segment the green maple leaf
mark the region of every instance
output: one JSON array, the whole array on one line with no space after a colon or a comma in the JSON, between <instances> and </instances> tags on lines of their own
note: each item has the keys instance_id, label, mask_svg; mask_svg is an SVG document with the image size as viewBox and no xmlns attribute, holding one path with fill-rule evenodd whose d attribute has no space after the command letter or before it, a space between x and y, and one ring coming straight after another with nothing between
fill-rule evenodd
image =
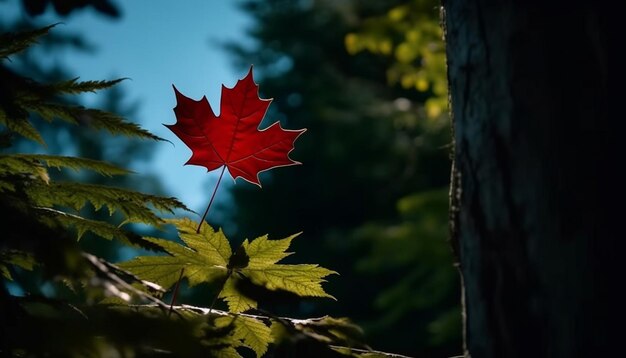
<instances>
[{"instance_id":1,"label":"green maple leaf","mask_svg":"<svg viewBox=\"0 0 626 358\"><path fill-rule=\"evenodd\" d=\"M221 317L217 319L215 323L217 327L224 327L232 325L235 326L231 333L231 338L242 345L251 349L256 353L257 357L260 357L267 352L268 345L273 342L272 333L271 328L260 320L255 318L238 315L234 317Z\"/></svg>"},{"instance_id":2,"label":"green maple leaf","mask_svg":"<svg viewBox=\"0 0 626 358\"><path fill-rule=\"evenodd\" d=\"M285 251L289 248L292 240L300 234L299 233L280 240L268 240L267 234L250 242L246 239L242 245L250 259L249 264L238 271L254 283L265 287L270 290L285 290L303 296L323 297L334 298L323 290L321 284L325 282L324 277L337 273L314 264L304 264L292 265L278 264L276 263L293 253Z\"/></svg>"},{"instance_id":3,"label":"green maple leaf","mask_svg":"<svg viewBox=\"0 0 626 358\"><path fill-rule=\"evenodd\" d=\"M187 246L181 245L172 241L155 238L146 238L144 239L160 246L172 256L139 256L130 261L119 264L121 268L127 270L144 279L158 284L165 288L173 286L178 280L183 269L183 277L187 278L190 286L205 282L211 282L227 275L227 270L228 261L232 255L230 245L228 241L221 230L216 232L208 225L203 225L200 232L196 233L197 224L188 219L175 219L166 221L177 226L180 238Z\"/></svg>"},{"instance_id":4,"label":"green maple leaf","mask_svg":"<svg viewBox=\"0 0 626 358\"><path fill-rule=\"evenodd\" d=\"M245 277L253 283L271 290L284 290L300 296L322 297L335 298L322 289L322 283L326 282L325 277L337 273L314 264L302 264L296 265L278 264L279 261L292 254L287 251L292 241L299 233L280 240L269 240L266 235L251 241L245 240L239 248L233 253L228 241L221 230L215 231L208 225L203 225L200 232L196 233L197 223L187 219L167 220L177 227L180 238L186 245L162 239L150 238L145 239L162 247L172 256L141 256L119 265L123 269L130 271L144 280L153 282L165 288L173 286L181 276L188 279L190 286L205 282L221 281L223 286L218 296L226 301L230 312L239 313L257 307L257 301L241 293L237 287L237 280Z\"/></svg>"},{"instance_id":5,"label":"green maple leaf","mask_svg":"<svg viewBox=\"0 0 626 358\"><path fill-rule=\"evenodd\" d=\"M237 313L243 312L257 307L257 303L255 300L244 295L239 292L236 285L237 276L230 276L226 281L218 297L224 299L227 303L230 312Z\"/></svg>"},{"instance_id":6,"label":"green maple leaf","mask_svg":"<svg viewBox=\"0 0 626 358\"><path fill-rule=\"evenodd\" d=\"M269 240L267 235L258 238L250 242L246 239L239 249L246 255L248 260L246 265L239 266L233 265L234 274L229 275L219 296L227 302L230 312L238 313L257 307L257 302L238 291L236 282L239 278L239 275L247 278L255 284L271 290L284 290L300 296L322 297L335 298L324 291L321 284L326 281L324 277L337 273L314 264L304 264L292 265L278 264L276 263L293 253L287 251L292 241L299 233L280 240Z\"/></svg>"}]
</instances>

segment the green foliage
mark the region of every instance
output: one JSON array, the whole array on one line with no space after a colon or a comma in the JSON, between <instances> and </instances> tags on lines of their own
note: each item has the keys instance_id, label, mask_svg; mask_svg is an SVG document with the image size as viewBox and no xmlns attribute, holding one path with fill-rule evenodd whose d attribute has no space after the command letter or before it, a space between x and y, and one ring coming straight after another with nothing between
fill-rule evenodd
<instances>
[{"instance_id":1,"label":"green foliage","mask_svg":"<svg viewBox=\"0 0 626 358\"><path fill-rule=\"evenodd\" d=\"M268 346L272 341L271 329L261 321L255 318L243 316L228 317L221 317L216 320L216 327L226 327L231 326L235 329L233 329L230 337L235 341L237 345L241 344L251 349L256 353L257 357L260 357L267 352Z\"/></svg>"},{"instance_id":2,"label":"green foliage","mask_svg":"<svg viewBox=\"0 0 626 358\"><path fill-rule=\"evenodd\" d=\"M37 97L31 100L25 100L18 102L18 108L35 113L47 120L51 121L56 118L72 124L86 125L94 128L107 130L109 133L127 136L157 140L162 140L162 138L156 136L147 131L115 114L97 109L88 109L81 106L67 106L50 103L41 102L41 98ZM110 81L108 82L92 82L92 86L85 86L81 92L93 91L102 87L99 83L107 83L109 85L117 81ZM43 143L38 134L32 134L30 129L24 132L16 131L28 138ZM73 91L74 89L71 85L65 88L60 83L56 88L59 94L68 91ZM23 119L8 117L6 123L10 126L23 121ZM14 128L18 129L22 128L22 124L18 124ZM22 97L27 97L21 94Z\"/></svg>"},{"instance_id":3,"label":"green foliage","mask_svg":"<svg viewBox=\"0 0 626 358\"><path fill-rule=\"evenodd\" d=\"M89 170L105 176L122 175L129 174L130 171L105 162L85 158L34 154L16 154L12 155L0 155L0 175L5 175L11 172L14 173L26 174L38 177L47 182L49 177L46 167L59 169L64 168L72 169L76 171L83 170Z\"/></svg>"},{"instance_id":4,"label":"green foliage","mask_svg":"<svg viewBox=\"0 0 626 358\"><path fill-rule=\"evenodd\" d=\"M250 278L254 284L263 286L271 290L283 290L294 293L300 296L325 297L334 298L322 289L321 283L326 281L322 278L337 273L316 265L307 264L291 265L278 264L276 263L291 254L286 251L293 240L298 234L279 240L268 240L267 236L260 237L250 242L246 239L242 245L244 252L250 257L249 264L238 271L244 276Z\"/></svg>"},{"instance_id":5,"label":"green foliage","mask_svg":"<svg viewBox=\"0 0 626 358\"><path fill-rule=\"evenodd\" d=\"M351 356L353 347L368 350L360 341L359 329L346 320L327 317L321 319L301 320L279 317L259 310L263 315L244 314L260 304L243 289L246 283L265 290L281 290L300 296L331 297L321 286L325 278L335 272L316 265L281 264L295 235L279 240L269 240L267 236L244 242L234 252L221 230L215 231L207 224L196 234L197 223L189 219L162 219L156 212L174 213L177 209L188 210L177 200L104 185L70 181L57 181L49 172L50 168L91 171L106 177L129 174L127 170L104 162L84 158L38 154L4 154L0 155L0 216L6 221L0 246L0 354L10 356L134 356L239 357L243 349L250 349L259 357L265 355L292 355L301 350L301 342L326 356L338 355L331 345L345 345L341 352ZM57 117L76 124L90 123L92 127L108 129L112 133L147 139L158 138L112 113L72 106L62 102L61 94L78 94L110 87L120 81L63 81L50 85L43 85L0 67L15 80L1 85L0 118L8 133L16 133L43 143L43 139L31 121L34 112L48 119ZM182 274L191 287L204 282L221 285L219 296L226 301L229 311L169 304L161 300L168 288L176 284ZM78 240L88 233L129 246L140 246L169 256L139 256L125 263L116 265L87 251ZM4 58L26 48L48 29L0 36L0 47ZM138 235L128 223L140 223L157 229L165 223L174 224L182 243ZM82 215L90 205L96 212L106 207L109 215L121 216L121 225L116 225Z\"/></svg>"},{"instance_id":6,"label":"green foliage","mask_svg":"<svg viewBox=\"0 0 626 358\"><path fill-rule=\"evenodd\" d=\"M62 81L51 85L43 85L41 88L51 93L78 94L89 92L95 92L99 90L107 89L119 83L125 79L119 79L108 81L79 81L79 78L75 78L66 81Z\"/></svg>"},{"instance_id":7,"label":"green foliage","mask_svg":"<svg viewBox=\"0 0 626 358\"><path fill-rule=\"evenodd\" d=\"M387 79L392 84L398 83L405 88L413 88L421 92L429 92L433 95L425 102L426 115L431 118L435 118L445 115L447 106L447 84L444 41L442 29L439 23L438 1L428 0L412 0L388 9L384 15L366 17L360 25L358 31L348 33L345 37L345 46L349 53L356 54L362 51L367 51L382 56L392 57L395 61L387 68Z\"/></svg>"},{"instance_id":8,"label":"green foliage","mask_svg":"<svg viewBox=\"0 0 626 358\"><path fill-rule=\"evenodd\" d=\"M9 265L13 265L32 272L35 262L33 256L27 253L15 250L8 250L0 252L0 272L5 278L9 280L13 280L13 279L7 266Z\"/></svg>"},{"instance_id":9,"label":"green foliage","mask_svg":"<svg viewBox=\"0 0 626 358\"><path fill-rule=\"evenodd\" d=\"M441 266L442 262L453 262L451 250L445 242L447 235L448 189L438 189L407 194L398 200L397 207L400 219L390 223L374 222L360 228L352 236L362 245L368 247L369 254L360 259L357 265L358 270L371 275L388 276L399 270L406 273L395 284L379 294L375 303L380 309L381 317L364 324L372 331L389 338L385 333L402 322L407 312L423 311L430 322L419 336L426 337L427 344L435 346L460 339L460 307L449 298L458 295L458 274L452 265ZM393 58L386 71L388 82L393 85L398 84L407 89L411 88L429 96L424 102L425 113L430 119L445 116L448 101L445 50L442 31L439 21L439 2L430 0L412 0L389 7L382 14L364 17L360 22L357 30L349 33L344 38L347 51L354 55L366 51L382 57Z\"/></svg>"},{"instance_id":10,"label":"green foliage","mask_svg":"<svg viewBox=\"0 0 626 358\"><path fill-rule=\"evenodd\" d=\"M210 282L225 276L227 271L226 265L230 256L230 245L221 231L215 232L205 224L201 233L195 235L195 228L192 221L188 219L181 219L179 228L180 236L187 246L181 245L172 241L155 238L144 238L147 240L162 247L170 256L139 256L118 266L127 270L144 279L158 284L166 288L173 286L178 280L182 269L191 287L204 282Z\"/></svg>"},{"instance_id":11,"label":"green foliage","mask_svg":"<svg viewBox=\"0 0 626 358\"><path fill-rule=\"evenodd\" d=\"M76 239L79 240L87 233L91 233L101 238L109 240L116 240L126 245L133 246L155 251L162 251L161 247L146 240L142 237L130 231L128 231L104 221L94 220L50 208L38 207L37 211L42 221L46 221L50 224L57 224L66 229L74 231Z\"/></svg>"},{"instance_id":12,"label":"green foliage","mask_svg":"<svg viewBox=\"0 0 626 358\"><path fill-rule=\"evenodd\" d=\"M38 246L29 240L29 234L71 237L65 229L73 227L79 238L88 231L107 239L117 239L125 243L155 249L160 248L145 241L138 235L105 222L84 218L80 212L88 202L97 210L106 206L110 214L120 212L124 223L140 223L155 225L163 223L153 210L172 213L177 209L186 209L184 205L174 198L164 198L113 187L72 182L56 182L51 179L49 168L80 170L89 170L107 177L128 174L127 170L105 162L77 157L58 156L45 154L0 154L0 187L2 212L11 225L0 247L2 254L2 272L5 277L12 277L13 266L31 270L33 265L23 266L24 261L16 261L15 253L25 248L31 251L24 254L42 260L33 254L44 254L43 249L51 244L42 245L41 250L32 248ZM41 137L31 122L30 112L38 112L37 108L53 108L59 113L72 113L76 108L63 103L59 96L64 93L75 94L107 88L116 84L120 80L79 82L75 79L50 85L42 84L13 72L2 64L0 70L7 80L1 84L0 116L9 133L25 134L21 129L27 130L27 136L42 142ZM46 34L51 27L19 33L0 35L0 48L5 58L24 49L30 44L35 43L39 36ZM124 133L132 137L144 132L149 139L152 135L137 126L114 115L85 108L86 113L99 113L100 117L117 119L95 119L111 129L111 133ZM37 236L30 239L37 241L45 238ZM138 131L129 130L132 126ZM31 105L23 106L28 101Z\"/></svg>"},{"instance_id":13,"label":"green foliage","mask_svg":"<svg viewBox=\"0 0 626 358\"><path fill-rule=\"evenodd\" d=\"M50 25L48 26L30 31L26 31L11 33L4 33L0 34L0 60L4 60L9 56L21 52L36 42L39 37L48 34L49 30L56 25Z\"/></svg>"},{"instance_id":14,"label":"green foliage","mask_svg":"<svg viewBox=\"0 0 626 358\"><path fill-rule=\"evenodd\" d=\"M117 211L123 214L126 222L141 223L156 225L163 221L152 211L151 206L159 210L173 213L176 208L186 208L176 199L159 197L123 189L91 184L73 183L44 183L34 182L25 190L26 194L35 205L46 207L52 207L57 206L70 208L79 211L89 202L98 211L104 206L108 207L109 214L112 215Z\"/></svg>"},{"instance_id":15,"label":"green foliage","mask_svg":"<svg viewBox=\"0 0 626 358\"><path fill-rule=\"evenodd\" d=\"M375 319L368 320L362 323L370 330L385 337L395 325L408 323L406 313L417 311L428 317L429 324L421 329L420 338L433 345L460 339L459 327L461 323L460 309L454 297L458 297L457 271L451 264L441 267L440 262L453 262L452 252L446 241L448 230L447 226L448 196L447 190L441 189L413 194L399 200L397 207L400 219L393 223L371 223L362 227L354 233L352 238L370 251L356 262L357 269L375 279L383 279L394 276L395 272L400 271L404 273L396 282L378 295L375 304L381 314ZM404 335L405 340L410 337L401 332L394 335ZM414 265L415 260L421 265Z\"/></svg>"},{"instance_id":16,"label":"green foliage","mask_svg":"<svg viewBox=\"0 0 626 358\"><path fill-rule=\"evenodd\" d=\"M42 144L46 144L29 119L29 113L35 113L46 120L50 121L56 118L72 124L89 126L96 129L104 129L112 134L116 134L146 139L163 140L160 138L115 114L100 110L62 104L58 102L59 96L66 94L77 94L105 89L119 83L121 79L109 81L89 81L79 82L77 78L48 85L41 84L31 79L23 77L4 67L0 67L0 74L7 83L0 86L0 94L4 97L0 101L0 122L10 131ZM53 25L36 30L11 34L4 34L0 40L0 58L5 59L25 49L31 44L36 42L39 36L46 35Z\"/></svg>"},{"instance_id":17,"label":"green foliage","mask_svg":"<svg viewBox=\"0 0 626 358\"><path fill-rule=\"evenodd\" d=\"M248 279L254 284L270 290L280 290L290 292L299 296L322 297L334 298L324 291L321 285L326 277L336 272L315 265L307 264L289 265L276 263L291 254L286 251L296 234L281 240L269 240L266 235L251 241L245 240L234 256L228 241L221 230L216 232L208 225L202 225L200 233L196 233L197 223L188 219L175 219L167 221L177 226L180 239L187 245L181 245L171 241L155 238L143 238L161 247L172 256L139 256L118 266L133 273L142 279L156 283L166 288L173 286L178 280L182 271L182 277L186 278L191 286L206 282L224 282L219 297L227 301L230 312L239 313L257 307L257 302L252 298L247 296L238 288L237 281L243 278Z\"/></svg>"}]
</instances>

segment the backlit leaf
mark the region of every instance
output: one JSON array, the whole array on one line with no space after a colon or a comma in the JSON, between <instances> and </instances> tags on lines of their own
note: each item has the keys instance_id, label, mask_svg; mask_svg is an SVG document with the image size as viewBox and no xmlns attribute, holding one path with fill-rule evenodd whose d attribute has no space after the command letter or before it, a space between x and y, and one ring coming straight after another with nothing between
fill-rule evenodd
<instances>
[{"instance_id":1,"label":"backlit leaf","mask_svg":"<svg viewBox=\"0 0 626 358\"><path fill-rule=\"evenodd\" d=\"M220 260L216 260L216 256L214 252L197 251L193 248L181 245L172 241L154 238L144 238L147 240L160 246L173 256L139 256L127 262L121 263L118 266L133 273L142 279L156 283L167 289L175 284L178 280L183 269L183 277L187 278L191 287L204 282L210 282L227 274L227 270L225 265L220 265ZM201 250L203 246L197 246Z\"/></svg>"},{"instance_id":2,"label":"backlit leaf","mask_svg":"<svg viewBox=\"0 0 626 358\"><path fill-rule=\"evenodd\" d=\"M154 238L143 238L145 240L158 245L172 256L140 256L119 266L131 272L145 280L154 282L166 288L173 286L184 268L183 277L188 279L191 286L204 282L218 282L226 277L218 297L225 300L231 312L238 313L257 307L256 300L241 293L236 284L240 277L247 278L253 283L269 290L284 290L300 296L335 298L322 289L326 277L337 272L312 264L289 265L276 263L289 255L288 249L292 241L299 233L280 240L270 240L266 235L251 241L245 240L234 255L227 239L221 230L215 231L208 225L203 225L200 232L196 233L197 223L189 219L171 219L166 221L176 226L180 239L187 245L182 245L173 241Z\"/></svg>"},{"instance_id":3,"label":"backlit leaf","mask_svg":"<svg viewBox=\"0 0 626 358\"><path fill-rule=\"evenodd\" d=\"M253 283L263 286L270 290L283 290L291 292L301 296L322 297L335 298L324 291L321 284L327 281L322 278L337 273L314 264L286 265L275 264L270 266L259 269L246 268L241 270L243 274L251 279Z\"/></svg>"},{"instance_id":4,"label":"backlit leaf","mask_svg":"<svg viewBox=\"0 0 626 358\"><path fill-rule=\"evenodd\" d=\"M216 326L227 326L233 324L235 329L231 332L234 339L240 340L243 345L250 348L255 352L257 357L260 357L267 352L268 345L273 341L271 333L271 328L261 321L255 318L240 315L233 317L221 317L216 320Z\"/></svg>"},{"instance_id":5,"label":"backlit leaf","mask_svg":"<svg viewBox=\"0 0 626 358\"><path fill-rule=\"evenodd\" d=\"M199 233L196 233L197 227L197 223L187 218L175 219L166 220L166 222L173 224L177 227L180 238L190 247L210 259L212 264L227 267L228 261L232 254L230 245L221 229L216 232L208 225L202 225Z\"/></svg>"},{"instance_id":6,"label":"backlit leaf","mask_svg":"<svg viewBox=\"0 0 626 358\"><path fill-rule=\"evenodd\" d=\"M236 287L236 277L231 276L225 283L218 297L224 299L228 306L228 311L235 313L240 313L257 307L257 303L255 300L244 295L239 292Z\"/></svg>"},{"instance_id":7,"label":"backlit leaf","mask_svg":"<svg viewBox=\"0 0 626 358\"><path fill-rule=\"evenodd\" d=\"M251 269L259 269L273 264L292 254L286 251L290 245L292 240L301 233L298 233L281 240L269 240L267 235L262 236L249 243L246 239L242 245L250 259L248 266Z\"/></svg>"},{"instance_id":8,"label":"backlit leaf","mask_svg":"<svg viewBox=\"0 0 626 358\"><path fill-rule=\"evenodd\" d=\"M186 164L205 166L209 171L225 166L234 179L240 177L249 182L260 186L259 172L277 167L301 164L288 157L294 146L294 141L306 130L285 130L277 121L265 129L259 130L261 122L272 100L258 98L258 87L254 81L251 68L247 76L230 89L223 86L219 118L215 115L206 98L196 101L184 96L174 87L177 101L177 105L174 109L177 121L174 125L165 125L176 134L192 151L192 155Z\"/></svg>"}]
</instances>

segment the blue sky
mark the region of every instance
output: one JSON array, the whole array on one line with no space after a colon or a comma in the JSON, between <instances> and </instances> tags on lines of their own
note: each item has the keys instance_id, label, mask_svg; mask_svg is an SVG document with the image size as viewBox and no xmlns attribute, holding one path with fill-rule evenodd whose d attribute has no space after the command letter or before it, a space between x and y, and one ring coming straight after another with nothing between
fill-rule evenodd
<instances>
[{"instance_id":1,"label":"blue sky","mask_svg":"<svg viewBox=\"0 0 626 358\"><path fill-rule=\"evenodd\" d=\"M127 77L132 79L121 84L130 102L140 101L138 116L132 119L159 136L167 139L175 144L159 143L151 163L138 163L133 169L142 173L151 172L161 177L168 195L176 196L192 209L201 213L206 206L219 172L207 174L205 168L196 166L183 166L191 152L175 135L161 124L174 124L175 118L172 109L176 104L172 84L188 97L199 99L205 94L217 114L222 83L231 88L248 70L235 71L227 54L216 43L233 40L244 41L245 28L250 25L250 19L236 7L237 1L227 0L190 0L182 1L160 0L144 0L114 1L122 11L122 19L112 20L90 11L80 11L60 20L49 14L38 19L42 25L62 21L64 25L56 27L54 31L78 32L97 47L96 54L85 54L65 51L58 58L49 60L62 62L72 73L80 76L82 80ZM18 0L0 1L0 16L5 19L22 16ZM232 185L232 180L225 180L218 196L224 201L227 197L227 186ZM95 99L88 95L85 99L87 106Z\"/></svg>"}]
</instances>

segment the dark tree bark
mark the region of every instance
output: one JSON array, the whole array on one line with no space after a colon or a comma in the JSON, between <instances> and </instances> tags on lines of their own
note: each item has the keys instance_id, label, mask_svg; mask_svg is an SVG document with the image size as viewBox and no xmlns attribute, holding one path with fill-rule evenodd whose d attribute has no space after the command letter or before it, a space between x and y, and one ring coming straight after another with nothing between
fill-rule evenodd
<instances>
[{"instance_id":1,"label":"dark tree bark","mask_svg":"<svg viewBox=\"0 0 626 358\"><path fill-rule=\"evenodd\" d=\"M564 2L465 0L446 0L443 7L447 46L451 107L455 132L455 149L451 196L451 218L452 240L457 252L464 285L466 355L478 357L603 357L616 350L620 342L621 296L617 290L624 280L620 261L624 251L623 217L624 177L620 170L624 162L620 142L624 140L622 117L611 116L608 107L609 47L623 47L620 43L611 43L608 28L612 11L595 2Z\"/></svg>"}]
</instances>

